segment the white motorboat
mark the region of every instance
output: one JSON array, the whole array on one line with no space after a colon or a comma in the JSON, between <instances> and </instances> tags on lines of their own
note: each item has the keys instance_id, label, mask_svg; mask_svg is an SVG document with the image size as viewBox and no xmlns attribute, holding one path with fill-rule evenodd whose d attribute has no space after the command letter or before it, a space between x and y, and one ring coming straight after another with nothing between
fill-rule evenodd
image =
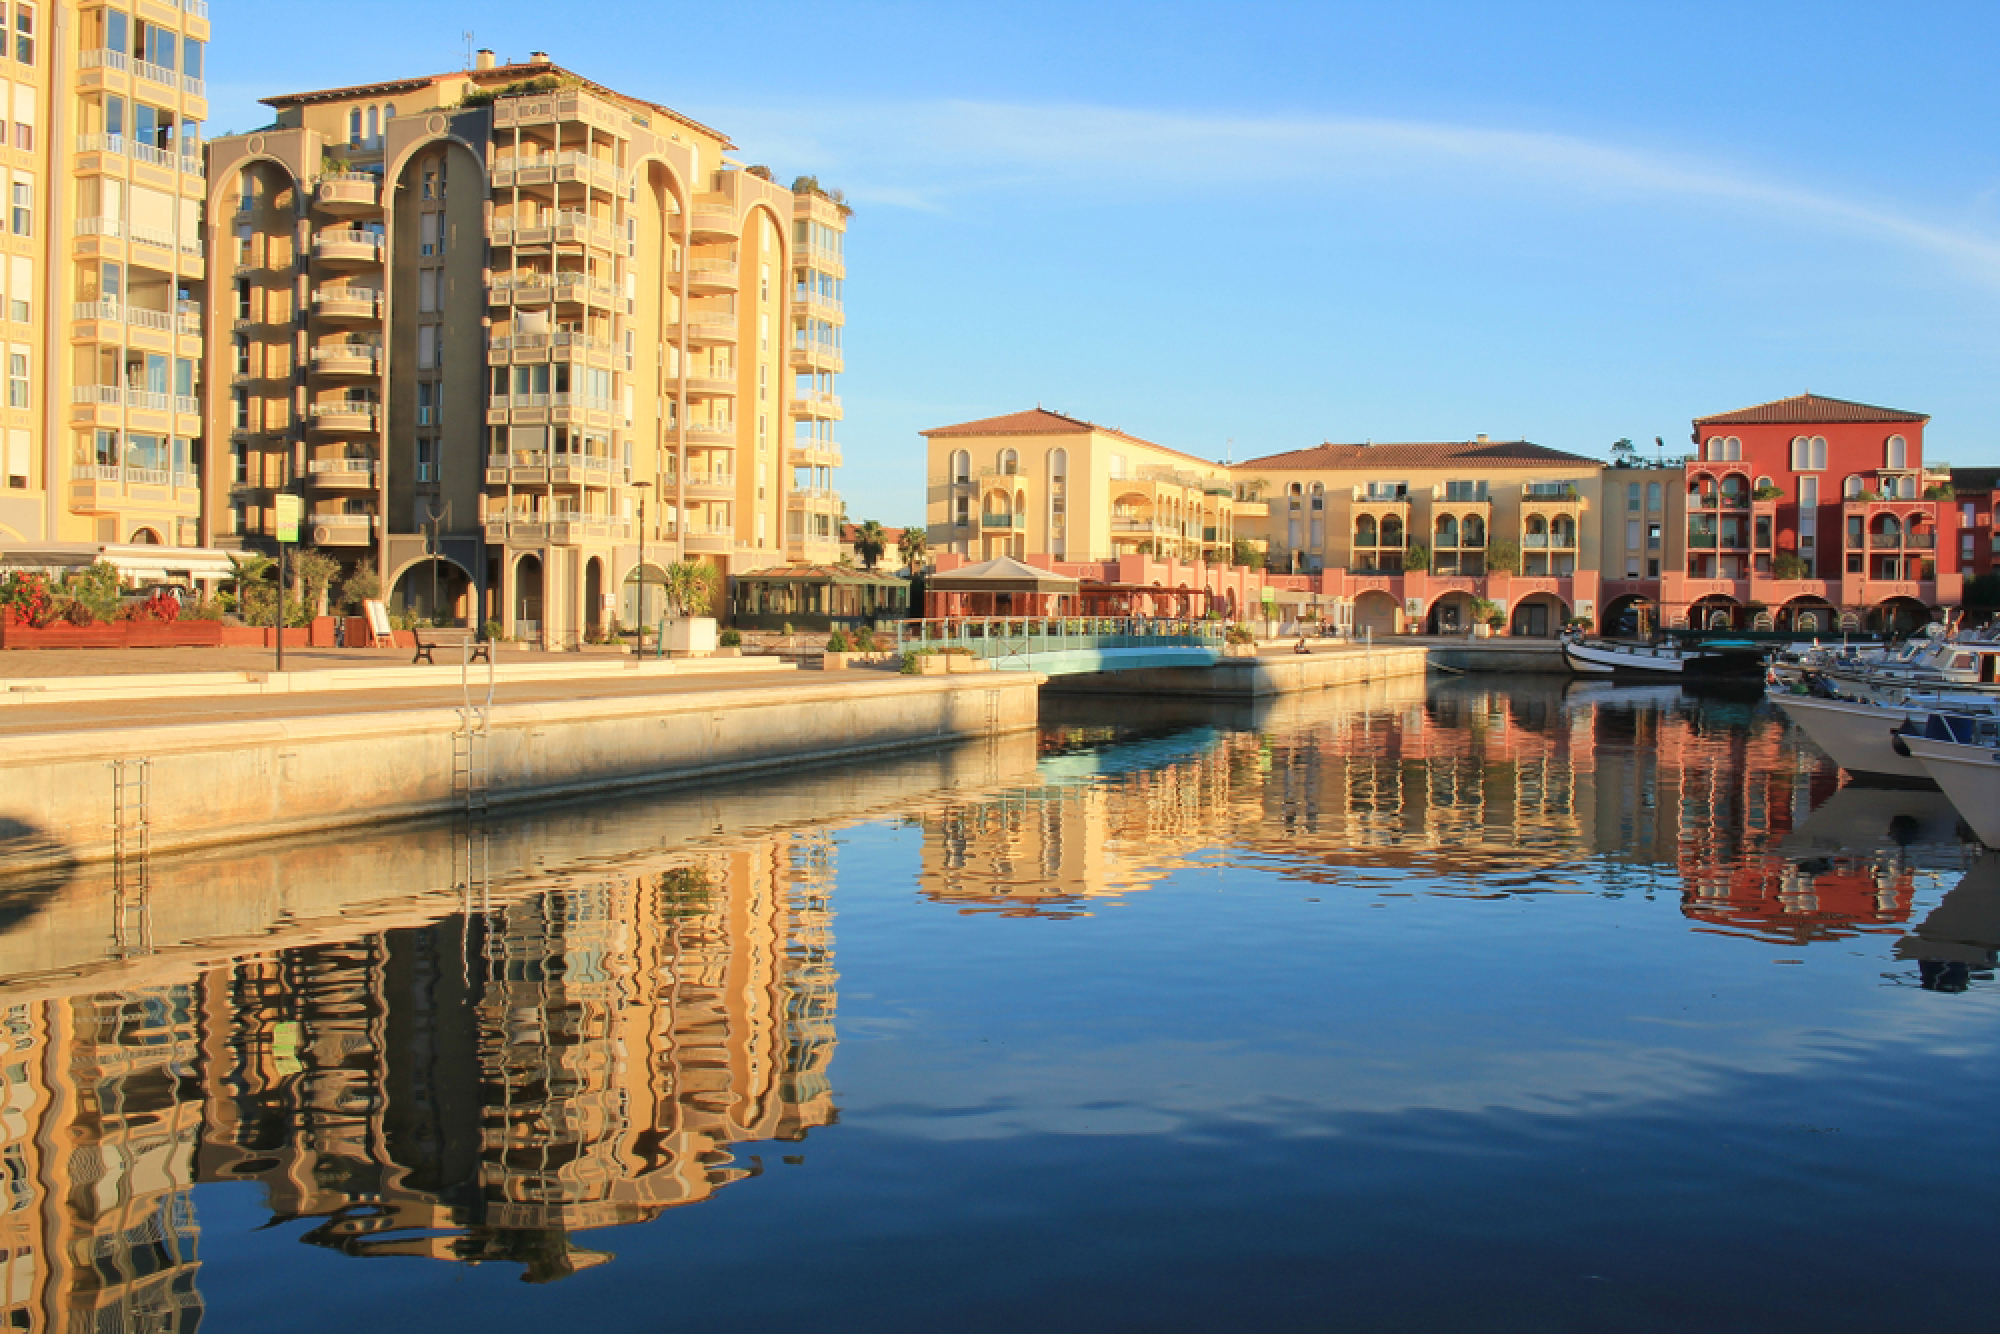
<instances>
[{"instance_id":1,"label":"white motorboat","mask_svg":"<svg viewBox=\"0 0 2000 1334\"><path fill-rule=\"evenodd\" d=\"M1909 750L1900 730L1913 726L1920 729L1932 715L1943 713L1959 716L2000 717L2000 701L1980 696L1906 694L1899 700L1864 700L1813 695L1772 693L1771 701L1820 749L1845 771L1856 776L1899 781L1935 782L1926 768Z\"/></svg>"},{"instance_id":2,"label":"white motorboat","mask_svg":"<svg viewBox=\"0 0 2000 1334\"><path fill-rule=\"evenodd\" d=\"M2000 849L2000 719L1933 713L1920 727L1912 723L1899 738L1950 799L1973 834L1989 848Z\"/></svg>"},{"instance_id":3,"label":"white motorboat","mask_svg":"<svg viewBox=\"0 0 2000 1334\"><path fill-rule=\"evenodd\" d=\"M1613 640L1566 638L1560 643L1567 665L1578 675L1643 675L1674 678L1757 677L1764 671L1764 652L1754 644L1738 641L1717 641L1690 646L1667 643L1643 644Z\"/></svg>"}]
</instances>

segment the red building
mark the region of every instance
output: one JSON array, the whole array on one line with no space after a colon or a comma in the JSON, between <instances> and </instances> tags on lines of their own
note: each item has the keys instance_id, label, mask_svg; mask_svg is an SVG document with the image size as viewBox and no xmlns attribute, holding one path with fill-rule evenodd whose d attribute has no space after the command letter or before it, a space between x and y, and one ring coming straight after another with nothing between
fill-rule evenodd
<instances>
[{"instance_id":1,"label":"red building","mask_svg":"<svg viewBox=\"0 0 2000 1334\"><path fill-rule=\"evenodd\" d=\"M1847 620L1869 629L1914 629L1938 607L1959 603L1965 570L1957 537L1960 514L1948 475L1923 466L1925 415L1808 394L1694 420L1695 457L1686 464L1686 558L1684 568L1664 571L1659 596L1664 611L1732 603L1745 610L1761 605L1783 629L1809 610L1821 612L1814 625Z\"/></svg>"}]
</instances>

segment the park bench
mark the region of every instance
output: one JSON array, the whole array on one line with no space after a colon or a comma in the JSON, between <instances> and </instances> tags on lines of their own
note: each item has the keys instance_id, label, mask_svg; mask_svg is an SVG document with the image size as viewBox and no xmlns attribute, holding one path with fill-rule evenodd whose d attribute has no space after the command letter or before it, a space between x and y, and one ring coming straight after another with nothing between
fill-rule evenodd
<instances>
[{"instance_id":1,"label":"park bench","mask_svg":"<svg viewBox=\"0 0 2000 1334\"><path fill-rule=\"evenodd\" d=\"M476 632L417 628L412 632L415 645L414 665L421 663L435 664L434 653L438 647L470 649L468 662L491 662L492 643L477 638Z\"/></svg>"}]
</instances>

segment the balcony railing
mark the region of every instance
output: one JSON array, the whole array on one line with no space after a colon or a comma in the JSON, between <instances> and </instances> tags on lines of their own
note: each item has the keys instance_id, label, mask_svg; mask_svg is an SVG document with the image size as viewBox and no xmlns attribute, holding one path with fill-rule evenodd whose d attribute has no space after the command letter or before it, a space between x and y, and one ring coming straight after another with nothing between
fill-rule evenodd
<instances>
[{"instance_id":1,"label":"balcony railing","mask_svg":"<svg viewBox=\"0 0 2000 1334\"><path fill-rule=\"evenodd\" d=\"M309 404L309 414L315 425L323 425L327 429L374 429L379 421L381 413L380 405L372 402L348 401Z\"/></svg>"},{"instance_id":2,"label":"balcony railing","mask_svg":"<svg viewBox=\"0 0 2000 1334\"><path fill-rule=\"evenodd\" d=\"M132 485L171 486L181 489L199 489L198 475L190 472L148 468L128 465L94 463L72 465L70 472L71 479L77 481L123 483Z\"/></svg>"},{"instance_id":3,"label":"balcony railing","mask_svg":"<svg viewBox=\"0 0 2000 1334\"><path fill-rule=\"evenodd\" d=\"M611 351L612 344L582 332L558 330L547 333L493 335L489 341L490 351L497 353L517 351L553 350Z\"/></svg>"},{"instance_id":4,"label":"balcony railing","mask_svg":"<svg viewBox=\"0 0 2000 1334\"><path fill-rule=\"evenodd\" d=\"M308 461L308 474L320 477L335 477L353 475L371 478L380 473L380 462L367 459L338 458Z\"/></svg>"},{"instance_id":5,"label":"balcony railing","mask_svg":"<svg viewBox=\"0 0 2000 1334\"><path fill-rule=\"evenodd\" d=\"M1025 515L982 513L981 518L981 529L1025 529L1026 524Z\"/></svg>"},{"instance_id":6,"label":"balcony railing","mask_svg":"<svg viewBox=\"0 0 2000 1334\"><path fill-rule=\"evenodd\" d=\"M313 294L313 304L323 316L371 318L381 314L380 291L366 288L345 288L341 289L323 289Z\"/></svg>"}]
</instances>

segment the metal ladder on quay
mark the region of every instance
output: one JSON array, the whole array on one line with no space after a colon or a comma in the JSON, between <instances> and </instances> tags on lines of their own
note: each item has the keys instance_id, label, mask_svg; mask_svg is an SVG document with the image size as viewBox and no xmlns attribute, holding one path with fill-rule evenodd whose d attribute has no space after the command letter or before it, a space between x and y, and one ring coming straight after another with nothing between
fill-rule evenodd
<instances>
[{"instance_id":1,"label":"metal ladder on quay","mask_svg":"<svg viewBox=\"0 0 2000 1334\"><path fill-rule=\"evenodd\" d=\"M150 906L150 757L112 760L112 875L113 903L112 946L114 957L128 958L153 952Z\"/></svg>"},{"instance_id":2,"label":"metal ladder on quay","mask_svg":"<svg viewBox=\"0 0 2000 1334\"><path fill-rule=\"evenodd\" d=\"M476 696L472 672L471 645L469 641L462 648L461 676L462 704L457 708L458 724L453 734L453 803L466 816L484 816L489 809L491 725L496 683L493 655L490 650L485 656L486 674L483 700Z\"/></svg>"}]
</instances>

